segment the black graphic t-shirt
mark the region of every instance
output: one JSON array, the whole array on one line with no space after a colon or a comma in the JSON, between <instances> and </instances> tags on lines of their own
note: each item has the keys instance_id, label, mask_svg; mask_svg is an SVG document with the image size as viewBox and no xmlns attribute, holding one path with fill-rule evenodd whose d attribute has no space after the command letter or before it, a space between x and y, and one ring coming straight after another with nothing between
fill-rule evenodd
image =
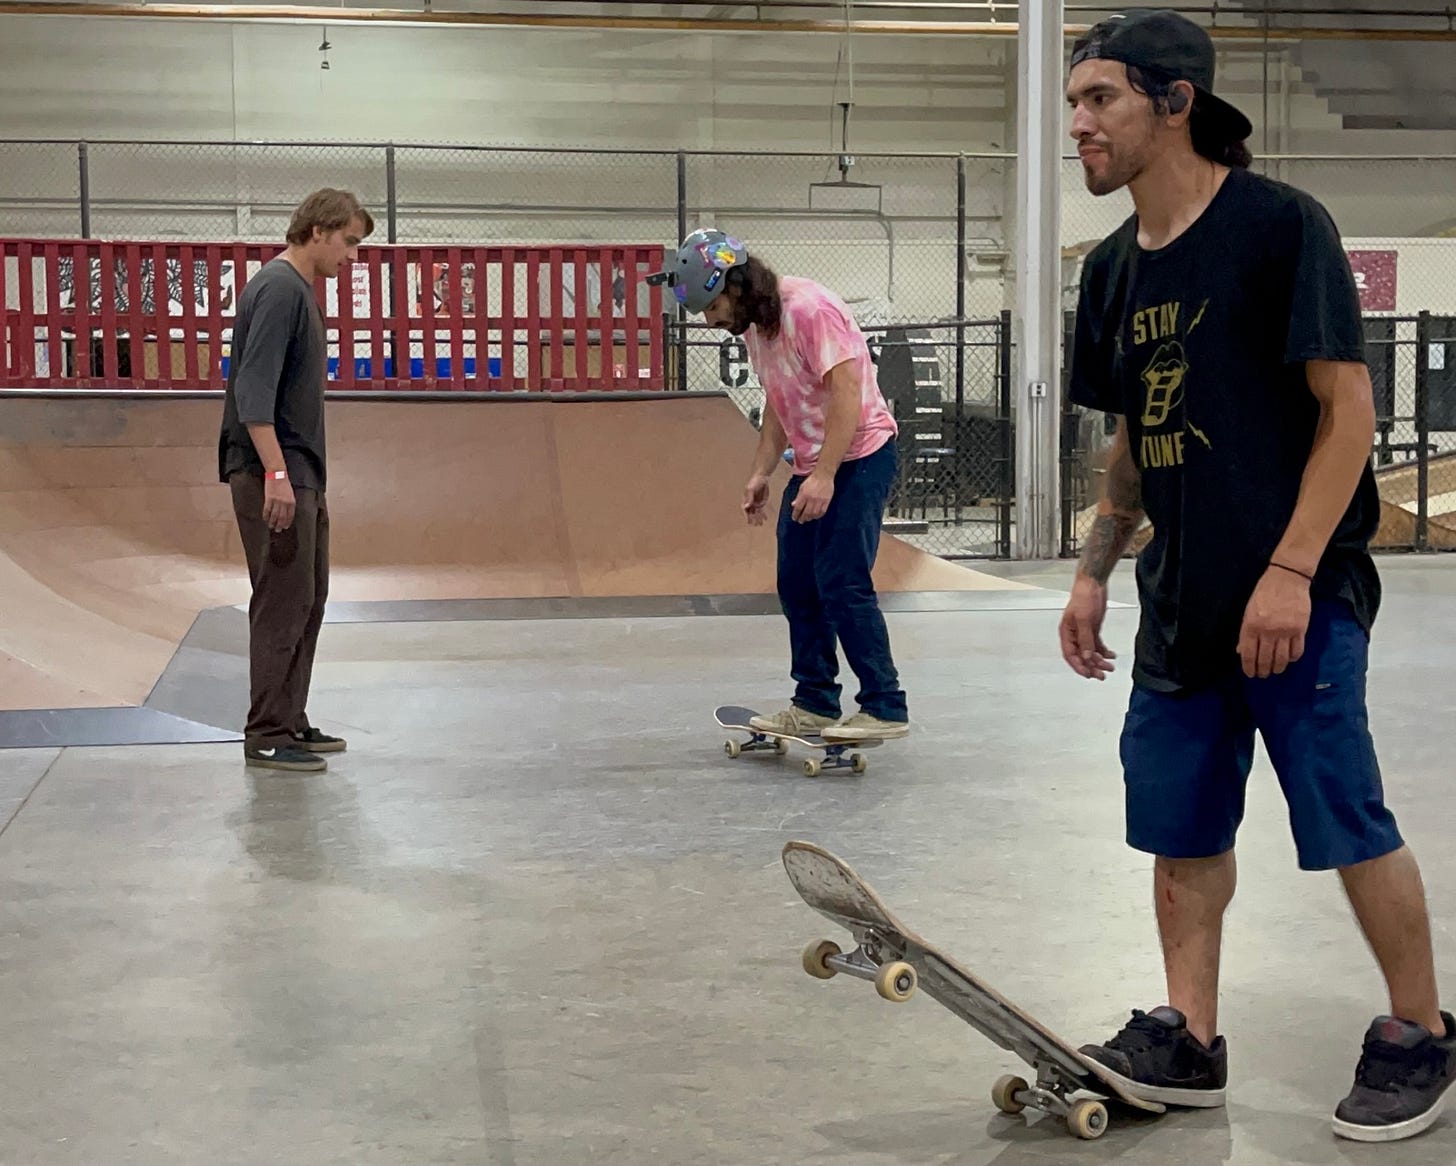
<instances>
[{"instance_id":1,"label":"black graphic t-shirt","mask_svg":"<svg viewBox=\"0 0 1456 1166\"><path fill-rule=\"evenodd\" d=\"M1124 417L1153 535L1137 562L1141 615L1133 671L1135 682L1164 692L1201 687L1237 666L1237 645L1245 608L1293 514L1317 427L1320 405L1308 386L1304 361L1364 361L1364 348L1357 289L1335 226L1322 206L1302 191L1244 170L1233 169L1202 216L1174 242L1154 252L1139 247L1135 214L1091 254L1084 265L1070 372L1073 402ZM1379 521L1379 497L1369 461L1322 559L1311 589L1312 598L1343 598L1367 630L1380 603L1380 582L1367 548Z\"/></svg>"}]
</instances>

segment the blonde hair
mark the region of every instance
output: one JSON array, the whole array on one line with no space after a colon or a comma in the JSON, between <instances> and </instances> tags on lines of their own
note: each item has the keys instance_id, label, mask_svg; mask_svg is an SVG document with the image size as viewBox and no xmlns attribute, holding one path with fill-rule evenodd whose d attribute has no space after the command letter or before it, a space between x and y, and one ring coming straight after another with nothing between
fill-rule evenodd
<instances>
[{"instance_id":1,"label":"blonde hair","mask_svg":"<svg viewBox=\"0 0 1456 1166\"><path fill-rule=\"evenodd\" d=\"M327 233L345 228L356 216L364 224L363 237L369 236L374 228L374 222L368 211L364 209L352 192L329 188L323 188L308 195L294 212L285 237L290 244L305 244L311 241L315 226Z\"/></svg>"}]
</instances>

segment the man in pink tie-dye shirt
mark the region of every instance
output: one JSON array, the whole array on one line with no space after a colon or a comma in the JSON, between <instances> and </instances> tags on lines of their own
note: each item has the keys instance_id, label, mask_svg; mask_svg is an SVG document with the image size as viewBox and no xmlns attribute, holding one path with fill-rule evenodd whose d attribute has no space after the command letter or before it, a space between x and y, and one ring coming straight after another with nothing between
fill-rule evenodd
<instances>
[{"instance_id":1,"label":"man in pink tie-dye shirt","mask_svg":"<svg viewBox=\"0 0 1456 1166\"><path fill-rule=\"evenodd\" d=\"M843 301L830 290L804 277L779 277L738 240L706 228L685 239L669 269L652 279L671 284L679 302L710 324L742 337L767 399L759 442L742 503L750 524L765 522L770 475L790 447L794 472L784 492L778 519L778 593L790 630L791 673L797 687L788 709L750 722L761 730L852 741L904 737L909 730L907 704L891 654L888 633L871 577L885 504L898 467L897 426L880 390L864 336ZM840 705L838 645L860 683L857 713L844 720Z\"/></svg>"}]
</instances>

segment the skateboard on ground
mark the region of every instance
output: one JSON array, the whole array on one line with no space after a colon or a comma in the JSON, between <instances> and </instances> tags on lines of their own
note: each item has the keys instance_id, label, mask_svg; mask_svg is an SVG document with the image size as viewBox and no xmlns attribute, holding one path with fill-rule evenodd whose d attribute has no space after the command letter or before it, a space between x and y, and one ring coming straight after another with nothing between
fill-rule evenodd
<instances>
[{"instance_id":1,"label":"skateboard on ground","mask_svg":"<svg viewBox=\"0 0 1456 1166\"><path fill-rule=\"evenodd\" d=\"M877 747L884 742L877 739L840 741L828 740L817 734L803 735L777 734L752 727L749 722L759 712L742 706L721 706L713 713L719 726L748 733L751 737L746 743L732 740L725 742L725 751L730 758L736 758L746 752L772 750L780 757L788 752L787 742L792 741L807 748L824 751L824 759L808 758L803 762L805 775L812 777L820 775L825 769L850 768L856 773L864 773L868 764L857 750Z\"/></svg>"},{"instance_id":2,"label":"skateboard on ground","mask_svg":"<svg viewBox=\"0 0 1456 1166\"><path fill-rule=\"evenodd\" d=\"M992 1103L1005 1114L1017 1114L1028 1106L1062 1117L1072 1135L1085 1139L1099 1138L1108 1128L1107 1099L1138 1110L1161 1114L1166 1106L1132 1096L1102 1066L1078 1053L1075 1049L896 919L870 886L838 857L809 842L789 841L781 854L789 879L805 902L826 918L850 930L858 946L847 954L832 940L814 941L802 952L803 969L815 978L828 979L841 972L874 982L878 995L895 1003L909 1000L919 988L1003 1049L1014 1052L1036 1071L1034 1085L1017 1076L1002 1076L992 1088Z\"/></svg>"}]
</instances>

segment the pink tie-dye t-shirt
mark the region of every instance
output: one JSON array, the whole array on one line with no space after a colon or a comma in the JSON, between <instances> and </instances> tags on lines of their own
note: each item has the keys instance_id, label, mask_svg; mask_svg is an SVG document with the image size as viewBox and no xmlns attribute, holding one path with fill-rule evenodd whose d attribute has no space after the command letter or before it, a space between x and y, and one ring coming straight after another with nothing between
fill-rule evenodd
<instances>
[{"instance_id":1,"label":"pink tie-dye t-shirt","mask_svg":"<svg viewBox=\"0 0 1456 1166\"><path fill-rule=\"evenodd\" d=\"M792 448L795 474L806 475L814 470L825 437L829 392L825 377L832 368L846 361L852 362L861 391L861 413L858 427L843 460L848 461L871 455L897 434L897 425L881 393L865 339L844 302L832 292L811 280L782 276L779 286L782 308L780 331L772 340L765 337L755 325L743 335L750 359L770 406L782 424Z\"/></svg>"}]
</instances>

